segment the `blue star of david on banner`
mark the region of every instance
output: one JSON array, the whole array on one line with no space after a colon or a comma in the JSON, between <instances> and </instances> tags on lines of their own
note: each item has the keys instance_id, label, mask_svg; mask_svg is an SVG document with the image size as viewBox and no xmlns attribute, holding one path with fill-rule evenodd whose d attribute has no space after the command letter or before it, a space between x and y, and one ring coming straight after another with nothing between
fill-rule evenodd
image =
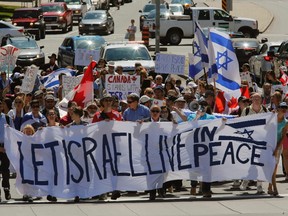
<instances>
[{"instance_id":1,"label":"blue star of david on banner","mask_svg":"<svg viewBox=\"0 0 288 216\"><path fill-rule=\"evenodd\" d=\"M200 47L194 40L193 46L194 44L194 56L202 57L201 56L200 51Z\"/></svg>"},{"instance_id":2,"label":"blue star of david on banner","mask_svg":"<svg viewBox=\"0 0 288 216\"><path fill-rule=\"evenodd\" d=\"M217 53L216 61L217 67L219 70L222 66L226 71L228 67L229 62L233 62L233 58L232 60L228 55L227 49L226 51L222 52L224 53L218 52ZM219 60L224 59L224 61L221 65L221 61Z\"/></svg>"}]
</instances>

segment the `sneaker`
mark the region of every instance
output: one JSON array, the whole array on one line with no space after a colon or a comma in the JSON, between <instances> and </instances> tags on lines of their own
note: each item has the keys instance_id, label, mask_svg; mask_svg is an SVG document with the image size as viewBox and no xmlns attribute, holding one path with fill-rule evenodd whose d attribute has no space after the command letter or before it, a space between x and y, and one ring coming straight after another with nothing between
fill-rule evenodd
<instances>
[{"instance_id":1,"label":"sneaker","mask_svg":"<svg viewBox=\"0 0 288 216\"><path fill-rule=\"evenodd\" d=\"M121 195L120 191L113 191L111 197L112 200L117 200L117 197L118 199Z\"/></svg>"},{"instance_id":2,"label":"sneaker","mask_svg":"<svg viewBox=\"0 0 288 216\"><path fill-rule=\"evenodd\" d=\"M261 194L265 193L262 187L262 185L258 185L257 188L257 194Z\"/></svg>"},{"instance_id":3,"label":"sneaker","mask_svg":"<svg viewBox=\"0 0 288 216\"><path fill-rule=\"evenodd\" d=\"M248 188L249 181L247 180L243 180L242 184L240 186L240 190L247 190Z\"/></svg>"},{"instance_id":4,"label":"sneaker","mask_svg":"<svg viewBox=\"0 0 288 216\"><path fill-rule=\"evenodd\" d=\"M32 196L26 195L24 195L22 199L22 200L27 202L28 201L29 202L33 202L33 200Z\"/></svg>"},{"instance_id":5,"label":"sneaker","mask_svg":"<svg viewBox=\"0 0 288 216\"><path fill-rule=\"evenodd\" d=\"M55 202L57 201L57 198L54 196L48 195L47 198L48 201Z\"/></svg>"},{"instance_id":6,"label":"sneaker","mask_svg":"<svg viewBox=\"0 0 288 216\"><path fill-rule=\"evenodd\" d=\"M102 193L99 197L99 200L107 200L107 194L105 192L103 195Z\"/></svg>"},{"instance_id":7,"label":"sneaker","mask_svg":"<svg viewBox=\"0 0 288 216\"><path fill-rule=\"evenodd\" d=\"M232 189L239 189L241 184L239 180L234 180L233 182Z\"/></svg>"},{"instance_id":8,"label":"sneaker","mask_svg":"<svg viewBox=\"0 0 288 216\"><path fill-rule=\"evenodd\" d=\"M74 198L74 202L77 203L81 202L80 201L80 197L79 196L75 196Z\"/></svg>"},{"instance_id":9,"label":"sneaker","mask_svg":"<svg viewBox=\"0 0 288 216\"><path fill-rule=\"evenodd\" d=\"M12 199L11 198L11 196L9 188L4 188L5 199L8 200Z\"/></svg>"},{"instance_id":10,"label":"sneaker","mask_svg":"<svg viewBox=\"0 0 288 216\"><path fill-rule=\"evenodd\" d=\"M195 187L191 187L190 191L190 195L196 195L196 188Z\"/></svg>"}]
</instances>

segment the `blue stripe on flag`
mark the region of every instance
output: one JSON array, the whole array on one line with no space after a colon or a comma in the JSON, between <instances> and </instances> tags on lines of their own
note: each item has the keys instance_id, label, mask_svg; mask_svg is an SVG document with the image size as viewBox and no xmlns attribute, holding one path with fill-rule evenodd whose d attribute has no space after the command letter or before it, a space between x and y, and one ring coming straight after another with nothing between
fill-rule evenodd
<instances>
[{"instance_id":1,"label":"blue stripe on flag","mask_svg":"<svg viewBox=\"0 0 288 216\"><path fill-rule=\"evenodd\" d=\"M240 89L240 85L236 82L235 82L232 80L230 80L223 76L222 74L218 73L218 78L216 82L223 86L223 87L227 87L225 88L232 90L236 90Z\"/></svg>"},{"instance_id":2,"label":"blue stripe on flag","mask_svg":"<svg viewBox=\"0 0 288 216\"><path fill-rule=\"evenodd\" d=\"M233 49L232 43L230 38L223 37L222 35L212 32L210 32L210 38L209 38L212 42L220 45L227 48L228 49L233 52L234 52L234 47Z\"/></svg>"}]
</instances>

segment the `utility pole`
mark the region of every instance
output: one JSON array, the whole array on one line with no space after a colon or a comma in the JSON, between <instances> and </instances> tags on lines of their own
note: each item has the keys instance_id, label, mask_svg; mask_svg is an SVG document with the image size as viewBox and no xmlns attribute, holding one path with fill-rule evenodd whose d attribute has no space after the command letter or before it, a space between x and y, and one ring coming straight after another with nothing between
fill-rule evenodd
<instances>
[{"instance_id":1,"label":"utility pole","mask_svg":"<svg viewBox=\"0 0 288 216\"><path fill-rule=\"evenodd\" d=\"M155 22L156 26L155 33L155 54L160 52L160 0L156 0L156 18Z\"/></svg>"}]
</instances>

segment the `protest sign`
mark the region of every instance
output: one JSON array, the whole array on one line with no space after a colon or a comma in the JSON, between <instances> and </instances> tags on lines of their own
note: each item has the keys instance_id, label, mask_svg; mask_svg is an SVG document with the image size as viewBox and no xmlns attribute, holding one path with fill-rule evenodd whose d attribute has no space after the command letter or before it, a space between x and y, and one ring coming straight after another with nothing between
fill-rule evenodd
<instances>
[{"instance_id":1,"label":"protest sign","mask_svg":"<svg viewBox=\"0 0 288 216\"><path fill-rule=\"evenodd\" d=\"M238 179L260 180L271 182L272 175L275 167L275 159L273 152L276 146L277 122L277 116L273 113L264 113L226 120L225 123L222 119L195 121L187 122L176 125L170 122L156 122L148 123L105 121L84 126L72 126L68 128L48 127L36 132L33 136L28 136L10 127L5 127L5 146L6 152L17 173L16 184L17 189L20 193L35 196L43 196L50 195L63 198L71 198L77 196L84 198L116 190L132 191L149 190L162 187L163 182L178 179L190 179L208 182Z\"/></svg>"},{"instance_id":2,"label":"protest sign","mask_svg":"<svg viewBox=\"0 0 288 216\"><path fill-rule=\"evenodd\" d=\"M156 73L175 74L180 74L184 75L185 69L185 55L164 54L159 53L156 54L155 67L155 71Z\"/></svg>"},{"instance_id":3,"label":"protest sign","mask_svg":"<svg viewBox=\"0 0 288 216\"><path fill-rule=\"evenodd\" d=\"M126 100L128 95L131 93L136 93L138 94L140 90L140 76L132 75L106 75L105 78L105 87L106 91L112 95L116 95L119 99L120 100Z\"/></svg>"},{"instance_id":4,"label":"protest sign","mask_svg":"<svg viewBox=\"0 0 288 216\"><path fill-rule=\"evenodd\" d=\"M96 61L98 61L100 57L100 50L94 50L80 49L76 49L75 54L75 56L74 65L81 66L88 66L90 64L91 60L90 56L91 57L92 55L92 59Z\"/></svg>"},{"instance_id":5,"label":"protest sign","mask_svg":"<svg viewBox=\"0 0 288 216\"><path fill-rule=\"evenodd\" d=\"M26 71L25 74L24 79L23 79L21 87L20 92L27 94L32 92L35 86L35 81L37 77L38 69L38 67L34 66L29 66Z\"/></svg>"},{"instance_id":6,"label":"protest sign","mask_svg":"<svg viewBox=\"0 0 288 216\"><path fill-rule=\"evenodd\" d=\"M62 81L63 82L62 97L65 97L72 89L78 85L83 77L83 75L79 75L81 76L63 76Z\"/></svg>"},{"instance_id":7,"label":"protest sign","mask_svg":"<svg viewBox=\"0 0 288 216\"><path fill-rule=\"evenodd\" d=\"M10 45L7 45L0 47L0 67L1 71L7 71L9 77L9 74L14 68L16 64L17 59L20 52L20 51L21 50L14 46L9 44Z\"/></svg>"}]
</instances>

